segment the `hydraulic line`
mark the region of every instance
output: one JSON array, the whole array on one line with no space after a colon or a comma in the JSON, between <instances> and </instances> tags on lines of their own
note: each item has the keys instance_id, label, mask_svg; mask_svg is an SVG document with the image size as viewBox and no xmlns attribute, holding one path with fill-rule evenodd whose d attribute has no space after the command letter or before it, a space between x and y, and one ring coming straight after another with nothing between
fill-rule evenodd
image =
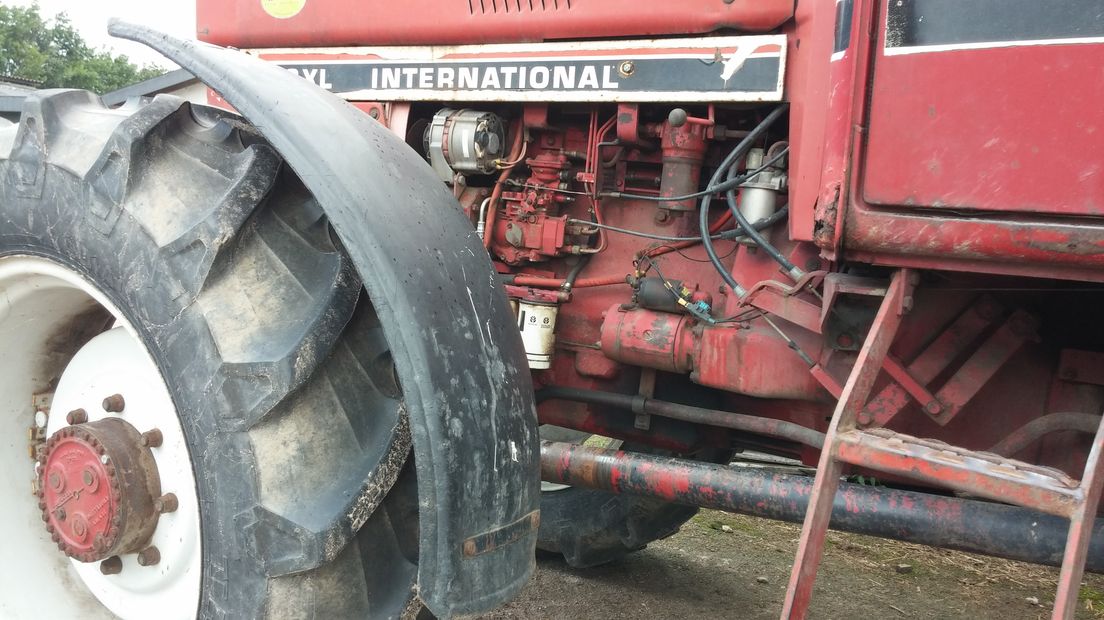
<instances>
[{"instance_id":1,"label":"hydraulic line","mask_svg":"<svg viewBox=\"0 0 1104 620\"><path fill-rule=\"evenodd\" d=\"M726 174L751 147L754 143L788 108L788 104L783 103L777 107L769 114L743 139L736 146L722 162L709 181L706 188L714 188L704 195L699 210L699 227L702 237L702 244L710 261L738 298L743 298L748 291L741 286L723 265L713 246L712 241L709 237L709 211L713 193L721 178Z\"/></svg>"},{"instance_id":2,"label":"hydraulic line","mask_svg":"<svg viewBox=\"0 0 1104 620\"><path fill-rule=\"evenodd\" d=\"M726 198L730 211L737 221L741 229L746 230L750 240L763 250L784 268L788 275L795 280L800 279L805 273L790 261L760 233L749 222L739 208L736 198L736 187L727 190ZM788 151L788 147L783 147L771 160L759 168L765 168L775 161L781 159ZM731 181L737 178L735 167L730 167L727 178Z\"/></svg>"},{"instance_id":3,"label":"hydraulic line","mask_svg":"<svg viewBox=\"0 0 1104 620\"><path fill-rule=\"evenodd\" d=\"M799 443L820 449L823 445L825 435L813 429L792 422L719 410L709 409L649 398L642 396L560 386L548 386L536 391L536 397L538 404L547 400L557 399L606 406L644 414L648 414L692 423L731 429Z\"/></svg>"}]
</instances>

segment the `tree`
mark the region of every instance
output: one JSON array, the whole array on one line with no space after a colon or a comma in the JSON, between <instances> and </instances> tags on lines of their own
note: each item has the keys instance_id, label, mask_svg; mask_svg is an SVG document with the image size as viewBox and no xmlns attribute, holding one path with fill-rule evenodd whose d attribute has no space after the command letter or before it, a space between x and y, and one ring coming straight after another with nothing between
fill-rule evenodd
<instances>
[{"instance_id":1,"label":"tree","mask_svg":"<svg viewBox=\"0 0 1104 620\"><path fill-rule=\"evenodd\" d=\"M107 51L92 49L74 28L64 12L48 21L41 16L37 4L24 8L0 5L0 75L22 78L41 83L43 88L81 88L102 94L163 73L161 69L151 66L137 67L124 55L114 55Z\"/></svg>"}]
</instances>

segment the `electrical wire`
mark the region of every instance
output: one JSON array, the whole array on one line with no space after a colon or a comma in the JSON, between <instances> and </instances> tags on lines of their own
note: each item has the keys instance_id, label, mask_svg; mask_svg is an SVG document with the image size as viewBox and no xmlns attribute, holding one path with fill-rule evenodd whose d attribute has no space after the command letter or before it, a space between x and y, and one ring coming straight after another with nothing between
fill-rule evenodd
<instances>
[{"instance_id":1,"label":"electrical wire","mask_svg":"<svg viewBox=\"0 0 1104 620\"><path fill-rule=\"evenodd\" d=\"M606 224L601 224L591 221L568 218L567 222L571 224L581 224L622 234L660 241L671 242L698 242L702 241L702 236L683 237L669 236L622 228ZM753 224L749 224L749 229L757 231L767 228L785 217L789 211L784 207L770 216L760 219ZM742 227L710 235L710 239L717 240L735 239L748 235Z\"/></svg>"}]
</instances>

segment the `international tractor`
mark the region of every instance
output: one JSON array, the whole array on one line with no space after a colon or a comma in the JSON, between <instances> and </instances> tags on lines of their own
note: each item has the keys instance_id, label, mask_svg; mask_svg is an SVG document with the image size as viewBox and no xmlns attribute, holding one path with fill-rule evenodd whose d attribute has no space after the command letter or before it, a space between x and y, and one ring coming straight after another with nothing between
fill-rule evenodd
<instances>
[{"instance_id":1,"label":"international tractor","mask_svg":"<svg viewBox=\"0 0 1104 620\"><path fill-rule=\"evenodd\" d=\"M1083 572L1104 570L1104 521L1097 519L1104 469L1104 9L1098 0L412 0L198 0L198 41L182 41L138 25L113 22L111 32L154 48L210 86L208 106L164 94L111 109L84 90L40 91L27 98L19 123L0 128L0 615L4 618L403 618L478 615L514 597L535 570L535 548L559 554L574 568L608 563L673 533L701 506L804 523L780 615L805 617L828 527L1062 567L1052 617L1072 617ZM795 459L817 474L731 465L750 456ZM740 618L747 610L717 609L717 618Z\"/></svg>"}]
</instances>

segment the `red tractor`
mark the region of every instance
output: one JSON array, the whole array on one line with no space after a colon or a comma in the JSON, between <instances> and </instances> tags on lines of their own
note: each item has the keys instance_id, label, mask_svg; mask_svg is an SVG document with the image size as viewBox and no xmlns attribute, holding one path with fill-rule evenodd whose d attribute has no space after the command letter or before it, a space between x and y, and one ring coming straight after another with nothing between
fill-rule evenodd
<instances>
[{"instance_id":1,"label":"red tractor","mask_svg":"<svg viewBox=\"0 0 1104 620\"><path fill-rule=\"evenodd\" d=\"M574 567L608 562L675 531L701 506L805 523L781 615L804 618L829 521L839 529L1061 566L1054 618L1072 617L1083 570L1104 570L1098 503L1103 483L1104 331L1098 312L1104 302L1104 17L1098 1L960 0L413 0L395 5L334 0L198 0L198 42L180 41L139 26L115 22L114 34L153 46L211 87L211 107L164 95L110 109L88 91L45 91L28 98L19 124L0 128L0 350L4 351L0 523L5 534L0 615L7 617L413 617L425 610L443 618L486 611L512 598L534 571L534 547L560 553ZM728 465L749 450L817 465L816 479ZM846 474L873 475L877 487L840 481Z\"/></svg>"}]
</instances>

